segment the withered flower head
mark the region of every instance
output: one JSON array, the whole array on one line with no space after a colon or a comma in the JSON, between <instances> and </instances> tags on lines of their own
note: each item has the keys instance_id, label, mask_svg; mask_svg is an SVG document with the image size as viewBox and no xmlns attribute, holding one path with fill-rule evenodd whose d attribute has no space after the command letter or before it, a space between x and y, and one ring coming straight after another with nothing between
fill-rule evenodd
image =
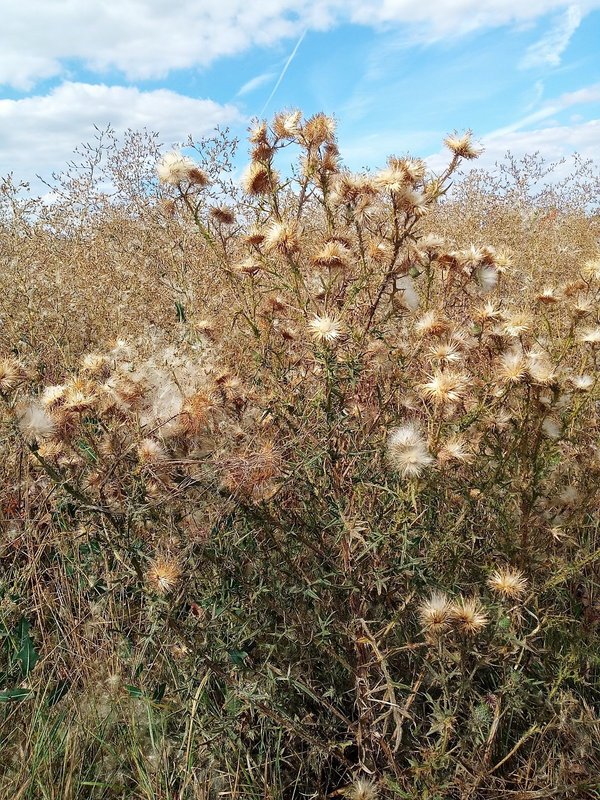
<instances>
[{"instance_id":1,"label":"withered flower head","mask_svg":"<svg viewBox=\"0 0 600 800\"><path fill-rule=\"evenodd\" d=\"M105 354L97 353L89 353L82 359L82 372L92 376L106 376L109 369L109 359Z\"/></svg>"},{"instance_id":2,"label":"withered flower head","mask_svg":"<svg viewBox=\"0 0 600 800\"><path fill-rule=\"evenodd\" d=\"M586 261L582 270L584 276L590 280L600 281L600 258L597 258Z\"/></svg>"},{"instance_id":3,"label":"withered flower head","mask_svg":"<svg viewBox=\"0 0 600 800\"><path fill-rule=\"evenodd\" d=\"M528 315L521 313L516 313L506 319L500 328L500 333L509 338L518 338L531 330L531 320Z\"/></svg>"},{"instance_id":4,"label":"withered flower head","mask_svg":"<svg viewBox=\"0 0 600 800\"><path fill-rule=\"evenodd\" d=\"M248 257L234 264L234 269L238 272L253 276L257 274L261 270L261 266L260 262L256 258Z\"/></svg>"},{"instance_id":5,"label":"withered flower head","mask_svg":"<svg viewBox=\"0 0 600 800\"><path fill-rule=\"evenodd\" d=\"M473 454L469 448L467 440L463 437L457 435L448 439L438 453L437 457L439 464L444 465L448 462L470 463L473 459Z\"/></svg>"},{"instance_id":6,"label":"withered flower head","mask_svg":"<svg viewBox=\"0 0 600 800\"><path fill-rule=\"evenodd\" d=\"M177 151L173 151L163 155L156 168L160 183L176 186L183 182L187 182L202 187L208 185L209 180L206 174L193 159L183 155Z\"/></svg>"},{"instance_id":7,"label":"withered flower head","mask_svg":"<svg viewBox=\"0 0 600 800\"><path fill-rule=\"evenodd\" d=\"M587 289L588 283L580 278L575 280L566 282L560 286L560 292L563 297L569 298L576 297L581 292Z\"/></svg>"},{"instance_id":8,"label":"withered flower head","mask_svg":"<svg viewBox=\"0 0 600 800\"><path fill-rule=\"evenodd\" d=\"M450 612L451 621L458 629L462 633L472 635L481 631L488 623L488 616L478 600L475 598L461 598L458 601L452 604Z\"/></svg>"},{"instance_id":9,"label":"withered flower head","mask_svg":"<svg viewBox=\"0 0 600 800\"><path fill-rule=\"evenodd\" d=\"M313 257L313 262L315 266L330 268L344 268L348 266L351 254L349 249L340 242L335 240L328 240Z\"/></svg>"},{"instance_id":10,"label":"withered flower head","mask_svg":"<svg viewBox=\"0 0 600 800\"><path fill-rule=\"evenodd\" d=\"M594 345L600 344L600 326L594 326L596 327L589 328L581 332L578 337L578 341L584 343L588 343Z\"/></svg>"},{"instance_id":11,"label":"withered flower head","mask_svg":"<svg viewBox=\"0 0 600 800\"><path fill-rule=\"evenodd\" d=\"M375 179L376 181L376 185L380 188L395 193L402 192L407 188L408 180L406 173L403 169L397 168L389 167L378 172Z\"/></svg>"},{"instance_id":12,"label":"withered flower head","mask_svg":"<svg viewBox=\"0 0 600 800\"><path fill-rule=\"evenodd\" d=\"M146 580L149 585L157 594L164 595L168 594L175 588L181 577L182 572L178 562L172 558L159 557L152 562L146 574Z\"/></svg>"},{"instance_id":13,"label":"withered flower head","mask_svg":"<svg viewBox=\"0 0 600 800\"><path fill-rule=\"evenodd\" d=\"M216 329L215 322L209 319L201 319L194 323L194 326L197 332L202 335L211 340L215 338L215 333Z\"/></svg>"},{"instance_id":14,"label":"withered flower head","mask_svg":"<svg viewBox=\"0 0 600 800\"><path fill-rule=\"evenodd\" d=\"M209 390L199 391L185 399L179 421L180 426L183 432L192 435L196 435L206 428L217 405L217 399L213 393Z\"/></svg>"},{"instance_id":15,"label":"withered flower head","mask_svg":"<svg viewBox=\"0 0 600 800\"><path fill-rule=\"evenodd\" d=\"M469 160L477 158L482 153L482 149L477 147L473 144L471 131L467 131L461 135L455 133L450 135L445 138L444 143L451 151L455 155Z\"/></svg>"},{"instance_id":16,"label":"withered flower head","mask_svg":"<svg viewBox=\"0 0 600 800\"><path fill-rule=\"evenodd\" d=\"M500 319L502 315L502 312L499 306L492 301L488 300L485 304L473 312L473 319L480 324L487 322L496 321Z\"/></svg>"},{"instance_id":17,"label":"withered flower head","mask_svg":"<svg viewBox=\"0 0 600 800\"><path fill-rule=\"evenodd\" d=\"M377 194L377 189L370 178L364 175L355 175L348 172L341 172L336 177L334 187L331 197L332 202L336 205L355 205L361 202L366 205L370 204L375 198Z\"/></svg>"},{"instance_id":18,"label":"withered flower head","mask_svg":"<svg viewBox=\"0 0 600 800\"><path fill-rule=\"evenodd\" d=\"M287 255L292 255L298 252L300 248L300 235L301 231L296 223L288 221L281 222L274 221L268 226L265 237L264 244L266 252L278 252Z\"/></svg>"},{"instance_id":19,"label":"withered flower head","mask_svg":"<svg viewBox=\"0 0 600 800\"><path fill-rule=\"evenodd\" d=\"M300 123L302 115L302 111L297 110L290 112L281 112L275 115L272 125L274 132L278 138L283 139L287 138L292 139L296 137L300 132Z\"/></svg>"},{"instance_id":20,"label":"withered flower head","mask_svg":"<svg viewBox=\"0 0 600 800\"><path fill-rule=\"evenodd\" d=\"M377 785L374 781L361 778L355 780L346 791L347 797L351 800L377 800L379 793Z\"/></svg>"},{"instance_id":21,"label":"withered flower head","mask_svg":"<svg viewBox=\"0 0 600 800\"><path fill-rule=\"evenodd\" d=\"M75 379L64 385L64 392L62 400L64 409L74 412L81 412L93 408L98 398L95 385L89 381L82 379Z\"/></svg>"},{"instance_id":22,"label":"withered flower head","mask_svg":"<svg viewBox=\"0 0 600 800\"><path fill-rule=\"evenodd\" d=\"M254 127L249 130L249 141L254 144L256 144L268 141L268 131L267 124L266 120L261 120L254 125Z\"/></svg>"},{"instance_id":23,"label":"withered flower head","mask_svg":"<svg viewBox=\"0 0 600 800\"><path fill-rule=\"evenodd\" d=\"M247 233L244 238L244 240L249 246L256 247L260 245L264 242L266 235L264 229L263 229L254 225Z\"/></svg>"},{"instance_id":24,"label":"withered flower head","mask_svg":"<svg viewBox=\"0 0 600 800\"><path fill-rule=\"evenodd\" d=\"M19 427L25 439L29 441L35 441L39 439L51 438L56 430L56 423L43 407L35 402L31 402L20 409L19 418Z\"/></svg>"},{"instance_id":25,"label":"withered flower head","mask_svg":"<svg viewBox=\"0 0 600 800\"><path fill-rule=\"evenodd\" d=\"M7 392L13 390L26 379L26 372L23 366L17 360L10 358L2 358L0 361L0 392Z\"/></svg>"},{"instance_id":26,"label":"withered flower head","mask_svg":"<svg viewBox=\"0 0 600 800\"><path fill-rule=\"evenodd\" d=\"M246 170L242 178L242 184L246 192L251 195L258 195L267 194L274 190L278 183L279 179L277 173L265 165L257 161L252 161Z\"/></svg>"},{"instance_id":27,"label":"withered flower head","mask_svg":"<svg viewBox=\"0 0 600 800\"><path fill-rule=\"evenodd\" d=\"M569 379L575 390L580 391L589 391L593 386L595 382L594 377L588 374L581 375L572 375Z\"/></svg>"},{"instance_id":28,"label":"withered flower head","mask_svg":"<svg viewBox=\"0 0 600 800\"><path fill-rule=\"evenodd\" d=\"M526 361L522 351L518 349L514 349L506 352L500 357L498 368L498 374L501 381L512 384L521 382L525 378L527 371Z\"/></svg>"},{"instance_id":29,"label":"withered flower head","mask_svg":"<svg viewBox=\"0 0 600 800\"><path fill-rule=\"evenodd\" d=\"M433 463L433 458L429 452L426 442L418 427L412 423L408 423L390 431L387 442L387 458L391 468L399 472L402 477L407 478L418 477L427 467Z\"/></svg>"},{"instance_id":30,"label":"withered flower head","mask_svg":"<svg viewBox=\"0 0 600 800\"><path fill-rule=\"evenodd\" d=\"M545 287L536 297L537 302L546 305L552 305L558 303L559 299L556 294L556 290L552 287Z\"/></svg>"},{"instance_id":31,"label":"withered flower head","mask_svg":"<svg viewBox=\"0 0 600 800\"><path fill-rule=\"evenodd\" d=\"M340 154L339 149L334 142L327 142L324 147L320 165L322 170L329 173L334 173L338 172L339 166L339 160Z\"/></svg>"},{"instance_id":32,"label":"withered flower head","mask_svg":"<svg viewBox=\"0 0 600 800\"><path fill-rule=\"evenodd\" d=\"M337 319L326 315L322 316L315 315L308 325L313 337L318 341L322 342L331 343L340 337L342 332L341 322Z\"/></svg>"},{"instance_id":33,"label":"withered flower head","mask_svg":"<svg viewBox=\"0 0 600 800\"><path fill-rule=\"evenodd\" d=\"M460 349L460 344L455 341L448 341L446 342L440 342L430 347L427 354L431 359L441 364L445 365L462 361L463 356Z\"/></svg>"},{"instance_id":34,"label":"withered flower head","mask_svg":"<svg viewBox=\"0 0 600 800\"><path fill-rule=\"evenodd\" d=\"M494 591L507 598L517 599L523 595L527 588L527 580L521 571L517 569L509 567L500 567L493 572L488 580L488 584Z\"/></svg>"},{"instance_id":35,"label":"withered flower head","mask_svg":"<svg viewBox=\"0 0 600 800\"><path fill-rule=\"evenodd\" d=\"M429 599L424 601L419 608L419 618L421 623L428 633L436 635L442 632L448 627L450 618L451 605L447 597L444 593L438 591L434 591Z\"/></svg>"},{"instance_id":36,"label":"withered flower head","mask_svg":"<svg viewBox=\"0 0 600 800\"><path fill-rule=\"evenodd\" d=\"M431 310L427 312L415 322L415 332L422 336L439 336L447 332L450 328L450 321L435 310Z\"/></svg>"},{"instance_id":37,"label":"withered flower head","mask_svg":"<svg viewBox=\"0 0 600 800\"><path fill-rule=\"evenodd\" d=\"M558 378L555 366L551 362L547 354L537 350L532 350L527 353L527 371L531 379L536 383L544 385L553 385L557 383Z\"/></svg>"},{"instance_id":38,"label":"withered flower head","mask_svg":"<svg viewBox=\"0 0 600 800\"><path fill-rule=\"evenodd\" d=\"M429 200L424 194L408 186L398 193L397 197L399 205L404 211L415 216L420 217L428 213L429 209Z\"/></svg>"},{"instance_id":39,"label":"withered flower head","mask_svg":"<svg viewBox=\"0 0 600 800\"><path fill-rule=\"evenodd\" d=\"M276 152L276 148L271 144L265 141L257 143L251 150L251 157L253 162L261 162L265 164L271 161Z\"/></svg>"},{"instance_id":40,"label":"withered flower head","mask_svg":"<svg viewBox=\"0 0 600 800\"><path fill-rule=\"evenodd\" d=\"M232 225L235 221L235 213L233 209L227 206L218 206L210 209L211 216L219 223L225 225Z\"/></svg>"},{"instance_id":41,"label":"withered flower head","mask_svg":"<svg viewBox=\"0 0 600 800\"><path fill-rule=\"evenodd\" d=\"M319 112L308 119L304 124L302 131L303 136L306 142L309 146L317 147L327 142L333 141L335 136L335 122L333 118L326 116L323 112Z\"/></svg>"},{"instance_id":42,"label":"withered flower head","mask_svg":"<svg viewBox=\"0 0 600 800\"><path fill-rule=\"evenodd\" d=\"M396 171L401 171L405 177L405 182L414 186L423 182L426 172L426 164L422 159L409 157L399 158L395 156L390 156L387 163L390 169Z\"/></svg>"},{"instance_id":43,"label":"withered flower head","mask_svg":"<svg viewBox=\"0 0 600 800\"><path fill-rule=\"evenodd\" d=\"M480 266L474 273L474 277L482 288L484 292L491 292L497 285L499 272L494 266Z\"/></svg>"},{"instance_id":44,"label":"withered flower head","mask_svg":"<svg viewBox=\"0 0 600 800\"><path fill-rule=\"evenodd\" d=\"M144 465L154 465L159 464L165 461L167 457L164 447L157 441L151 438L144 438L139 444L137 450L140 463Z\"/></svg>"},{"instance_id":45,"label":"withered flower head","mask_svg":"<svg viewBox=\"0 0 600 800\"><path fill-rule=\"evenodd\" d=\"M449 369L444 370L439 370L429 377L429 381L421 385L421 391L426 398L437 404L454 403L458 402L464 398L469 387L470 381L469 376L465 373Z\"/></svg>"},{"instance_id":46,"label":"withered flower head","mask_svg":"<svg viewBox=\"0 0 600 800\"><path fill-rule=\"evenodd\" d=\"M423 236L418 242L418 246L419 250L427 254L430 258L435 259L442 253L445 247L445 241L442 237L431 233Z\"/></svg>"},{"instance_id":47,"label":"withered flower head","mask_svg":"<svg viewBox=\"0 0 600 800\"><path fill-rule=\"evenodd\" d=\"M278 487L276 480L281 471L281 457L279 453L271 442L266 442L259 446L253 445L238 453L227 455L222 461L222 486L235 496L246 496L258 502L268 500L276 491Z\"/></svg>"}]
</instances>

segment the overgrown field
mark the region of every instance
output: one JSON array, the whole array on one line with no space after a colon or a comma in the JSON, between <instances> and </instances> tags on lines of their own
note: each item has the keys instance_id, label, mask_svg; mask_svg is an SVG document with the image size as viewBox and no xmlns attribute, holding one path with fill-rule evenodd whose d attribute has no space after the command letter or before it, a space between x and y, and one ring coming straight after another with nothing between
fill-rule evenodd
<instances>
[{"instance_id":1,"label":"overgrown field","mask_svg":"<svg viewBox=\"0 0 600 800\"><path fill-rule=\"evenodd\" d=\"M154 135L130 133L121 147L107 130L53 181L53 203L44 205L7 179L0 192L0 798L176 800L342 798L365 800L591 799L599 797L600 412L600 182L592 165L575 162L567 178L551 181L540 158L508 162L495 174L457 172L478 153L469 133L447 137L448 168L434 176L419 159L391 156L382 171L353 175L342 166L331 118L283 112L250 132L251 163L240 185L232 179L236 143L220 132L185 155L160 152Z\"/></svg>"}]
</instances>

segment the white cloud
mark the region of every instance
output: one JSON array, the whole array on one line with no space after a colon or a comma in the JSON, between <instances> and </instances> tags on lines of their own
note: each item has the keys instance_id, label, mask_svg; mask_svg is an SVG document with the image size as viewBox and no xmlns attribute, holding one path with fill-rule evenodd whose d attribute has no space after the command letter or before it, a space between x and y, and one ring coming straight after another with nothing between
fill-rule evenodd
<instances>
[{"instance_id":1,"label":"white cloud","mask_svg":"<svg viewBox=\"0 0 600 800\"><path fill-rule=\"evenodd\" d=\"M210 132L217 125L224 125L237 122L242 118L234 105L222 106L210 100L194 99L166 90L143 92L136 88L75 83L64 83L48 94L16 100L0 100L0 176L13 172L18 180L33 180L36 172L47 178L52 171L65 165L77 145L94 137L94 124L101 128L109 124L119 133L129 128L137 130L145 127L160 134L162 141L168 144L184 141L190 133L196 138Z\"/></svg>"},{"instance_id":2,"label":"white cloud","mask_svg":"<svg viewBox=\"0 0 600 800\"><path fill-rule=\"evenodd\" d=\"M520 64L521 68L531 68L547 66L558 66L563 53L566 49L573 35L580 25L582 18L582 11L578 6L574 5L568 8L555 23L544 37L534 44L530 46Z\"/></svg>"},{"instance_id":3,"label":"white cloud","mask_svg":"<svg viewBox=\"0 0 600 800\"><path fill-rule=\"evenodd\" d=\"M533 124L555 116L559 114L563 111L575 105L591 103L596 103L600 101L600 83L571 92L566 93L551 101L545 104L538 110L488 135L488 138L493 138L502 137Z\"/></svg>"},{"instance_id":4,"label":"white cloud","mask_svg":"<svg viewBox=\"0 0 600 800\"><path fill-rule=\"evenodd\" d=\"M518 157L539 152L546 160L555 161L575 153L598 162L598 142L600 138L600 119L584 119L576 114L570 114L569 124L555 120L565 110L580 105L600 103L600 82L571 92L565 93L547 102L538 110L523 117L508 125L490 132L482 137L479 143L485 148L482 156L469 164L464 165L463 169L478 168L492 169L496 161L501 161L508 152ZM448 153L441 151L430 156L427 160L430 168L439 173L448 165ZM546 126L539 126L545 122Z\"/></svg>"},{"instance_id":5,"label":"white cloud","mask_svg":"<svg viewBox=\"0 0 600 800\"><path fill-rule=\"evenodd\" d=\"M597 144L600 139L600 119L594 119L573 125L557 125L535 130L523 131L517 131L501 136L490 137L482 141L487 150L478 165L490 165L502 158L507 151L519 156L538 152L544 157L550 160L557 160L576 152L585 158L592 158L597 160Z\"/></svg>"},{"instance_id":6,"label":"white cloud","mask_svg":"<svg viewBox=\"0 0 600 800\"><path fill-rule=\"evenodd\" d=\"M261 0L260 4L241 0L180 0L176 3L165 0L118 0L57 0L51 3L46 0L3 0L3 52L0 61L0 82L26 89L41 77L66 74L65 61L80 61L97 74L115 67L131 79L161 78L171 70L206 65L221 56L234 55L254 45L267 45L298 34L304 25L298 22L298 12L307 17L304 0ZM316 28L319 20L311 13L311 25ZM316 5L327 5L321 1Z\"/></svg>"},{"instance_id":7,"label":"white cloud","mask_svg":"<svg viewBox=\"0 0 600 800\"><path fill-rule=\"evenodd\" d=\"M503 160L507 152L518 158L538 152L541 156L550 161L556 161L576 153L587 159L597 160L597 144L600 139L600 119L593 119L588 121L569 125L556 125L525 131L512 131L500 134L496 133L481 140L485 150L481 157L465 166L492 170L496 162ZM447 165L449 158L447 153L439 152L427 159L430 168L439 173ZM555 177L564 177L563 171L557 170ZM565 171L569 171L570 167L566 164Z\"/></svg>"},{"instance_id":8,"label":"white cloud","mask_svg":"<svg viewBox=\"0 0 600 800\"><path fill-rule=\"evenodd\" d=\"M243 96L253 92L276 77L276 73L264 73L253 78L244 83L238 91L236 96Z\"/></svg>"},{"instance_id":9,"label":"white cloud","mask_svg":"<svg viewBox=\"0 0 600 800\"><path fill-rule=\"evenodd\" d=\"M172 70L208 65L220 57L238 54L253 46L268 46L286 39L297 38L303 30L324 30L338 23L349 21L370 26L403 24L422 39L433 40L487 27L527 23L553 11L559 11L573 5L566 0L478 0L403 0L263 0L259 3L246 0L180 0L176 3L166 0L86 0L27 0L2 0L2 53L0 57L0 83L27 89L43 78L66 75L68 62L80 62L96 73L115 68L131 79L160 78ZM581 0L581 13L600 6L600 0Z\"/></svg>"},{"instance_id":10,"label":"white cloud","mask_svg":"<svg viewBox=\"0 0 600 800\"><path fill-rule=\"evenodd\" d=\"M531 109L535 108L541 101L544 95L545 87L543 81L537 80L532 88L532 97L525 110L529 111Z\"/></svg>"},{"instance_id":11,"label":"white cloud","mask_svg":"<svg viewBox=\"0 0 600 800\"><path fill-rule=\"evenodd\" d=\"M483 28L495 27L510 24L528 24L546 14L572 6L572 2L561 0L488 0L423 0L419 3L409 0L350 0L351 20L369 25L391 23L400 23L420 25L423 39L435 39L450 35L458 35ZM578 4L582 13L600 6L599 0L583 0Z\"/></svg>"}]
</instances>

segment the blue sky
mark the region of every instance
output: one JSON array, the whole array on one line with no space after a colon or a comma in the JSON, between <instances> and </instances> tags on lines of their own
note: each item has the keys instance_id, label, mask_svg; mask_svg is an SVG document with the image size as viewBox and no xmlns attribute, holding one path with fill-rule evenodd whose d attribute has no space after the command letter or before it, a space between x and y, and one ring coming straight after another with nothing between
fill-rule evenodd
<instances>
[{"instance_id":1,"label":"blue sky","mask_svg":"<svg viewBox=\"0 0 600 800\"><path fill-rule=\"evenodd\" d=\"M166 145L208 133L216 125L228 125L242 137L252 116L294 106L309 114L322 109L337 116L341 153L351 169L381 166L388 154L409 152L438 161L442 138L450 131L470 127L486 148L483 163L490 165L508 149L517 155L537 150L552 160L575 151L600 161L600 0L569 2L558 0L383 0L180 0L52 0L3 0L4 29L0 32L0 174L35 182L35 173L45 176L64 167L74 147L93 138L94 125L112 124L117 131L146 127L158 131Z\"/></svg>"}]
</instances>

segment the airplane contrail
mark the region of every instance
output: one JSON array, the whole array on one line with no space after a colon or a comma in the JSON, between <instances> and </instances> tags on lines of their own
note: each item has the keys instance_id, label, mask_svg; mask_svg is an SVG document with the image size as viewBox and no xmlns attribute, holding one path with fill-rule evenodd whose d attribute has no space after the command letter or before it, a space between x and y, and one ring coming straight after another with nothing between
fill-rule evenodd
<instances>
[{"instance_id":1,"label":"airplane contrail","mask_svg":"<svg viewBox=\"0 0 600 800\"><path fill-rule=\"evenodd\" d=\"M265 111L280 85L305 36L307 32L307 29L305 29L298 40L292 52L288 58L280 74L274 87L260 112L259 117L262 117Z\"/></svg>"}]
</instances>

